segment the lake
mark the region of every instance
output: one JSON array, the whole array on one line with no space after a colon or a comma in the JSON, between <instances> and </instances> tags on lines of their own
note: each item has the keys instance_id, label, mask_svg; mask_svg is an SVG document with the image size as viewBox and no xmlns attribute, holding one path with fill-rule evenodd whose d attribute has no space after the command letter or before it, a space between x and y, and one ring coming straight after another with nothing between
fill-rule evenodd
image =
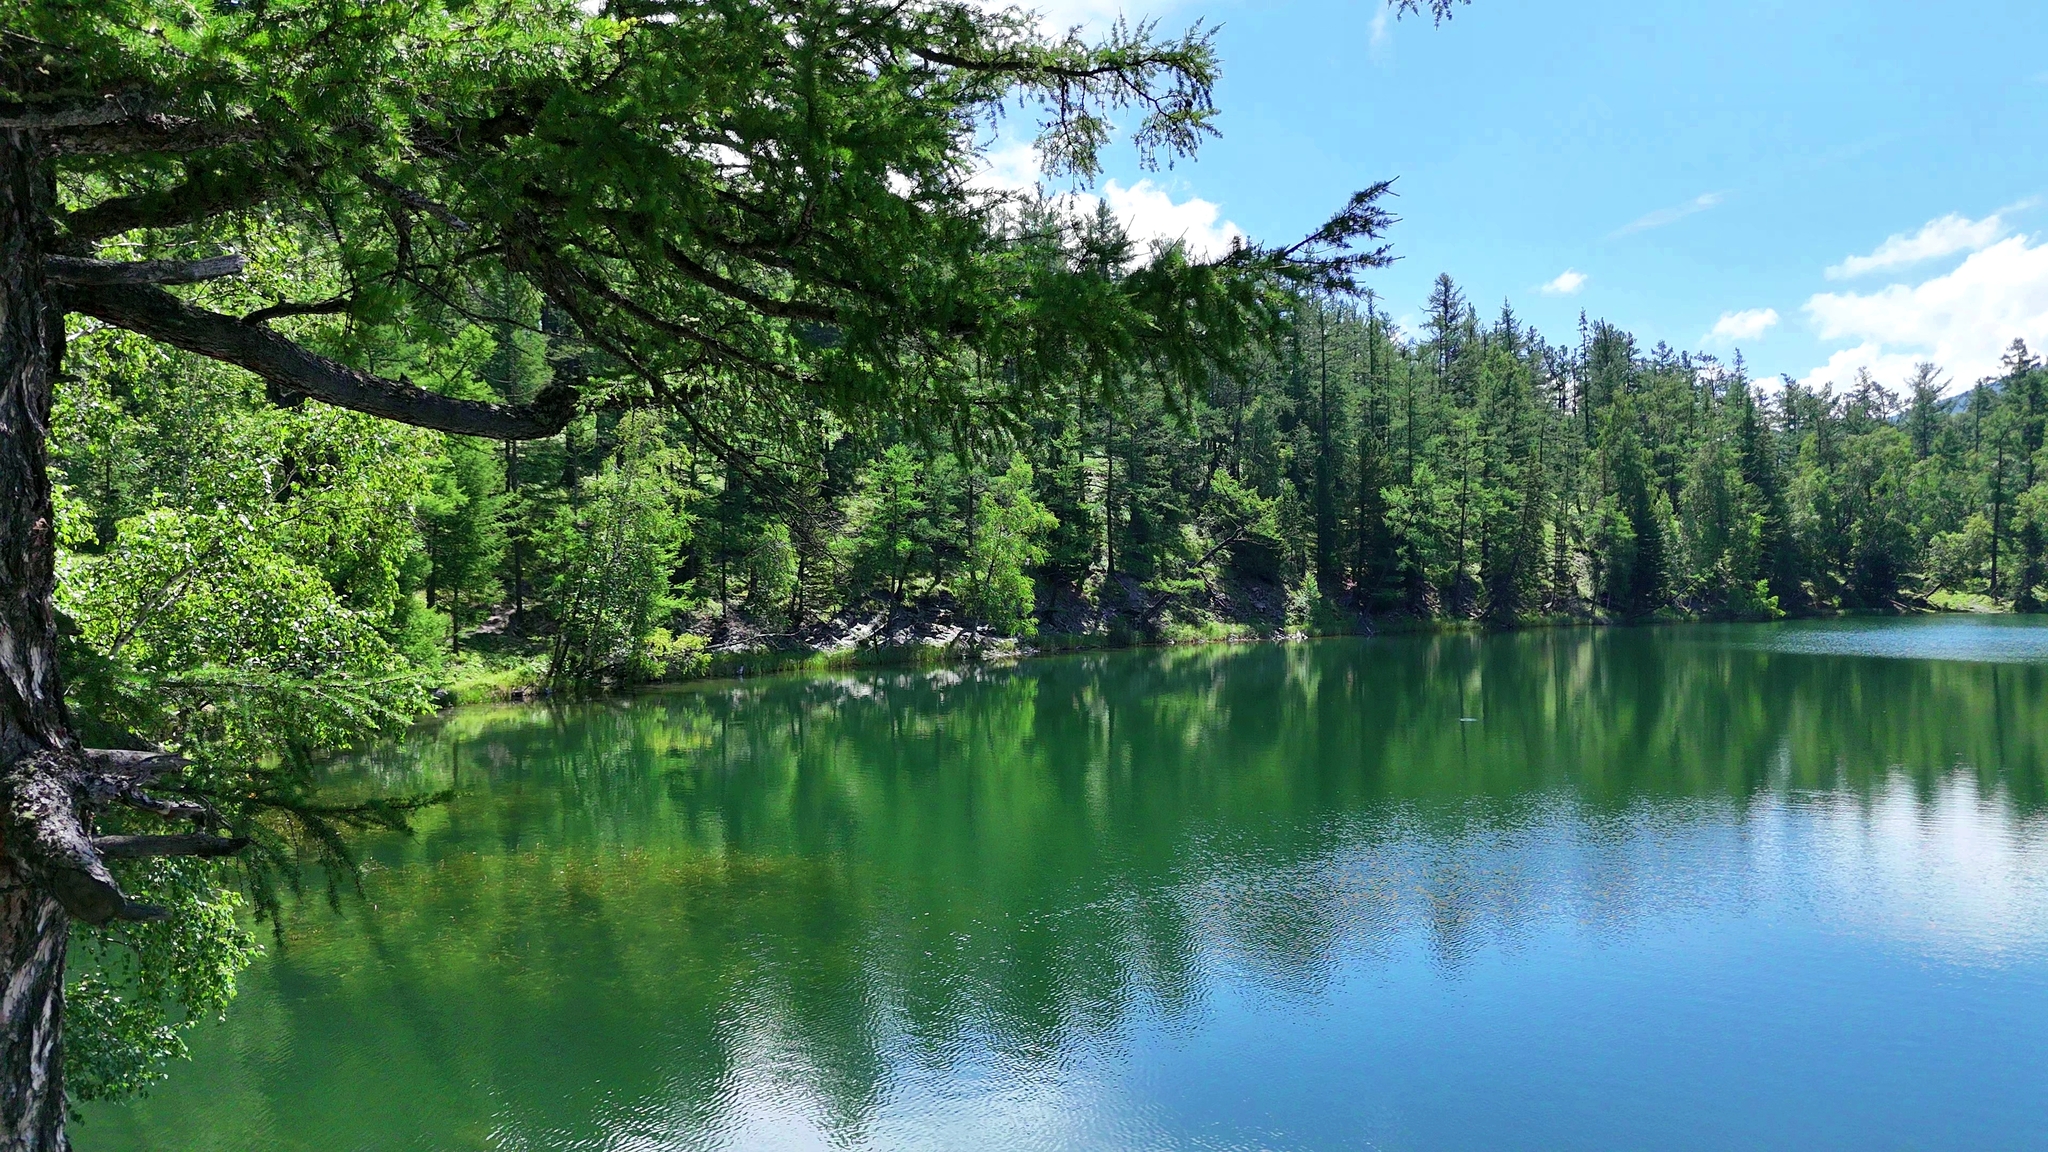
<instances>
[{"instance_id":1,"label":"lake","mask_svg":"<svg viewBox=\"0 0 2048 1152\"><path fill-rule=\"evenodd\" d=\"M227 1022L196 1033L193 1060L143 1102L89 1108L73 1139L86 1152L138 1149L1108 1149L1113 1150L2044 1149L2048 1135L2048 628L2021 619L1932 619L1411 636L1057 657L1000 667L875 671L715 683L589 704L462 709L340 768L344 792L455 789L454 802L421 815L416 836L367 843L366 900L335 914L311 900L248 976Z\"/></svg>"}]
</instances>

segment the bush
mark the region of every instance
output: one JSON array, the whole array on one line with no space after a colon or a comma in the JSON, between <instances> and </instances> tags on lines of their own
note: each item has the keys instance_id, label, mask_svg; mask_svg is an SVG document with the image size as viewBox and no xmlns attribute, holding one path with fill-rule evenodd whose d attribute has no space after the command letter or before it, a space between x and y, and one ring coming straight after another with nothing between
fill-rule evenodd
<instances>
[{"instance_id":1,"label":"bush","mask_svg":"<svg viewBox=\"0 0 2048 1152\"><path fill-rule=\"evenodd\" d=\"M702 675L709 669L710 659L706 652L707 642L704 637L694 634L672 635L667 628L656 628L642 639L631 669L642 680L686 679Z\"/></svg>"}]
</instances>

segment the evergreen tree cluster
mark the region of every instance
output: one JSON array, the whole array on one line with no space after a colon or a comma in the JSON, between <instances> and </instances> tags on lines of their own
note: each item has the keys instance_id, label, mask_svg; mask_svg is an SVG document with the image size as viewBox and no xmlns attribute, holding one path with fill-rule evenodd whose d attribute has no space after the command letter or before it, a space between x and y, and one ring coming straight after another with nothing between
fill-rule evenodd
<instances>
[{"instance_id":1,"label":"evergreen tree cluster","mask_svg":"<svg viewBox=\"0 0 2048 1152\"><path fill-rule=\"evenodd\" d=\"M222 373L176 353L151 352L143 389L134 345L110 332L84 334L68 401L82 417L59 447L80 615L90 616L94 573L155 570L174 590L203 531L247 536L249 523L298 523L290 508L341 505L388 512L351 538L298 541L299 560L398 655L426 667L467 643L526 644L556 683L660 678L702 667L704 649L886 642L900 623L948 624L956 635L1096 644L1236 628L1350 630L1389 617L1483 620L1500 626L1546 619L1750 618L1918 606L1943 593L2034 611L2041 603L2048 476L2040 475L2048 371L2016 340L2001 375L1955 393L1931 363L1891 388L1863 373L1845 390L1752 382L1741 364L1639 343L1609 323L1582 321L1576 342L1554 345L1505 307L1486 322L1447 275L1434 283L1418 332L1401 331L1376 300L1298 294L1246 366L1191 388L1165 372L1102 373L1032 409L947 434L881 420L856 425L819 408L768 426L709 428L664 409L598 409L550 439L502 444L430 433L365 439L330 434L318 459L294 455L321 408L274 410L252 383L237 399ZM529 319L447 348L392 351L444 390L518 403L583 365L548 335L553 319L529 299ZM229 516L220 487L188 482L219 469L231 453L251 511ZM207 405L162 403L162 392L209 396ZM268 462L247 455L256 442L278 444ZM121 442L154 444L141 458L121 452Z\"/></svg>"}]
</instances>

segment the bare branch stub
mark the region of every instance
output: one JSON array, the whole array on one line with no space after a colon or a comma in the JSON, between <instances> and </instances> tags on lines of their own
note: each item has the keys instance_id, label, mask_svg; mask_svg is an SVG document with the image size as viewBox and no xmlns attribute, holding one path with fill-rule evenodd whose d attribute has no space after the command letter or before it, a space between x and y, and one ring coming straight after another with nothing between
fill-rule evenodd
<instances>
[{"instance_id":1,"label":"bare branch stub","mask_svg":"<svg viewBox=\"0 0 2048 1152\"><path fill-rule=\"evenodd\" d=\"M141 785L166 773L178 771L187 766L190 762L180 755L157 750L105 749L85 749L84 754L89 764L97 771L112 776L118 776Z\"/></svg>"},{"instance_id":2,"label":"bare branch stub","mask_svg":"<svg viewBox=\"0 0 2048 1152\"><path fill-rule=\"evenodd\" d=\"M208 806L194 801L154 797L144 790L163 775L178 771L189 763L183 757L164 752L105 749L86 749L84 755L91 769L80 782L78 792L87 803L99 807L119 805L150 813L164 819L188 821L211 827L217 822L216 813Z\"/></svg>"},{"instance_id":3,"label":"bare branch stub","mask_svg":"<svg viewBox=\"0 0 2048 1152\"><path fill-rule=\"evenodd\" d=\"M137 788L128 791L114 798L116 802L128 807L147 812L168 820L182 820L207 825L215 823L217 819L215 812L206 805L192 801L166 799L149 795Z\"/></svg>"},{"instance_id":4,"label":"bare branch stub","mask_svg":"<svg viewBox=\"0 0 2048 1152\"><path fill-rule=\"evenodd\" d=\"M162 776L182 770L189 763L182 756L155 750L102 749L84 749L83 754L89 770L80 782L80 792L88 803L103 805L122 801L124 796L137 792Z\"/></svg>"}]
</instances>

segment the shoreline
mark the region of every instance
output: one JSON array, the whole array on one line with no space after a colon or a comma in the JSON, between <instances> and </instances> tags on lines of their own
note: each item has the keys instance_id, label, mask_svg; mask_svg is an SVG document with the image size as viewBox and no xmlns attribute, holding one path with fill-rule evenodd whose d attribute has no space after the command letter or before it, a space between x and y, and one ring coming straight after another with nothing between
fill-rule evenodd
<instances>
[{"instance_id":1,"label":"shoreline","mask_svg":"<svg viewBox=\"0 0 2048 1152\"><path fill-rule=\"evenodd\" d=\"M553 700L589 700L693 683L738 680L759 676L893 668L938 668L981 663L1009 663L1038 658L1100 652L1221 645L1284 644L1349 637L1529 631L1560 628L1626 628L1692 624L1765 623L1859 618L1882 619L1951 615L1966 616L2019 615L2008 608L1929 603L1924 607L1894 611L1842 610L1763 619L1663 613L1628 620L1604 614L1531 617L1504 626L1481 620L1394 616L1358 619L1364 628L1301 628L1267 631L1244 624L1218 621L1204 626L1187 626L1150 638L1128 633L1051 633L1032 639L961 632L949 640L913 639L878 645L855 643L777 647L766 645L707 651L688 673L612 683L576 691L555 691L512 674L519 667L452 679L434 689L438 714L468 706Z\"/></svg>"}]
</instances>

